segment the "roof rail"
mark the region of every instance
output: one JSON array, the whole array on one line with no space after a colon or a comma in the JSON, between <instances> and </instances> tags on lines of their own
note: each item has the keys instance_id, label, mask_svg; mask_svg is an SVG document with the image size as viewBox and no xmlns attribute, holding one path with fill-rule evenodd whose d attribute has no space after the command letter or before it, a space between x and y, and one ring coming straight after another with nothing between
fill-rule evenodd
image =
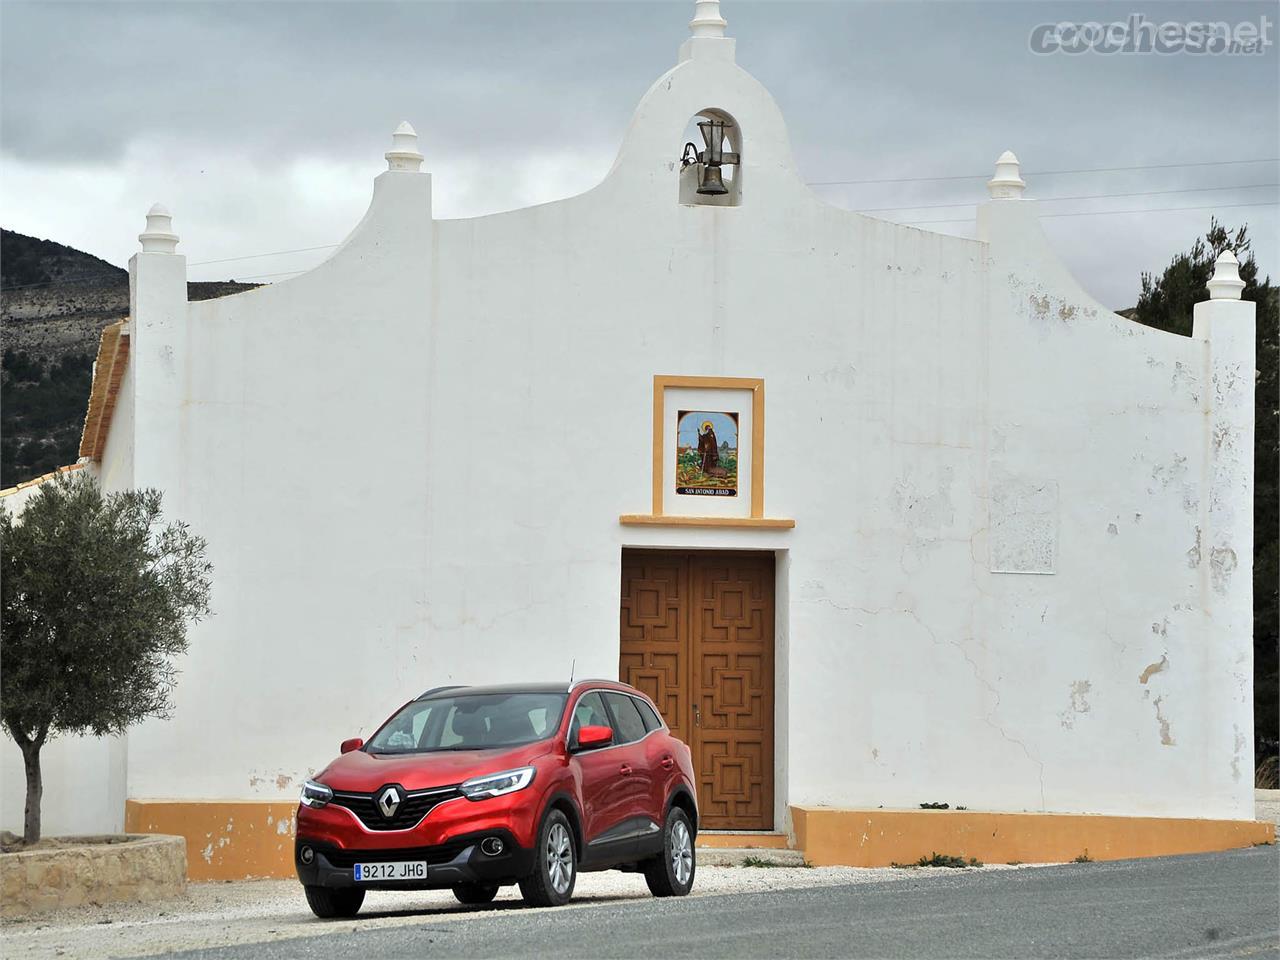
<instances>
[{"instance_id":1,"label":"roof rail","mask_svg":"<svg viewBox=\"0 0 1280 960\"><path fill-rule=\"evenodd\" d=\"M449 690L460 689L464 689L467 685L456 684L454 685L447 685L431 688L422 693L417 699L421 700L433 695Z\"/></svg>"},{"instance_id":2,"label":"roof rail","mask_svg":"<svg viewBox=\"0 0 1280 960\"><path fill-rule=\"evenodd\" d=\"M623 681L614 680L603 678L583 678L570 683L567 689L570 693L579 686L594 683L620 683Z\"/></svg>"}]
</instances>

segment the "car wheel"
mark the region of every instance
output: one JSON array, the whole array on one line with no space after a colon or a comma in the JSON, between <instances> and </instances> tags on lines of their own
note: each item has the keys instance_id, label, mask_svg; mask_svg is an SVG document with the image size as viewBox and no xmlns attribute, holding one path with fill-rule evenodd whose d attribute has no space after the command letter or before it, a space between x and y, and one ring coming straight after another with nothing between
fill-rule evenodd
<instances>
[{"instance_id":1,"label":"car wheel","mask_svg":"<svg viewBox=\"0 0 1280 960\"><path fill-rule=\"evenodd\" d=\"M693 830L687 814L680 807L673 807L668 814L663 833L663 852L645 864L644 875L651 893L658 897L683 896L689 893L693 885L696 868L696 855Z\"/></svg>"},{"instance_id":2,"label":"car wheel","mask_svg":"<svg viewBox=\"0 0 1280 960\"><path fill-rule=\"evenodd\" d=\"M333 889L309 885L304 888L307 901L313 913L321 919L350 918L355 916L362 905L365 895L365 889L359 888Z\"/></svg>"},{"instance_id":3,"label":"car wheel","mask_svg":"<svg viewBox=\"0 0 1280 960\"><path fill-rule=\"evenodd\" d=\"M576 858L572 828L563 811L552 809L544 818L539 833L533 872L518 883L524 900L531 906L559 906L570 900L576 881Z\"/></svg>"},{"instance_id":4,"label":"car wheel","mask_svg":"<svg viewBox=\"0 0 1280 960\"><path fill-rule=\"evenodd\" d=\"M464 904L474 905L487 904L494 900L497 894L499 886L476 883L464 883L453 886L452 890L458 901Z\"/></svg>"}]
</instances>

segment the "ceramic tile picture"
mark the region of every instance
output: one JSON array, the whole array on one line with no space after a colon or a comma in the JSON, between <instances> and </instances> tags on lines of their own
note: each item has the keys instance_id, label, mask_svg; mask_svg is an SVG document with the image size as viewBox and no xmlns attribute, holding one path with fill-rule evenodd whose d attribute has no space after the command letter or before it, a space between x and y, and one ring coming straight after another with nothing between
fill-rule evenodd
<instances>
[{"instance_id":1,"label":"ceramic tile picture","mask_svg":"<svg viewBox=\"0 0 1280 960\"><path fill-rule=\"evenodd\" d=\"M738 493L738 430L739 416L737 412L681 411L677 413L677 428L675 485L677 494L688 496L736 497Z\"/></svg>"}]
</instances>

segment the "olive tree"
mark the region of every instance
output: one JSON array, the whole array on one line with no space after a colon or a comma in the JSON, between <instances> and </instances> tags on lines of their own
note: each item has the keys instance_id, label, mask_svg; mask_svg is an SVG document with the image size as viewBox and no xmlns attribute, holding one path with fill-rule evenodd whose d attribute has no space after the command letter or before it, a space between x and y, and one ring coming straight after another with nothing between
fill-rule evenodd
<instances>
[{"instance_id":1,"label":"olive tree","mask_svg":"<svg viewBox=\"0 0 1280 960\"><path fill-rule=\"evenodd\" d=\"M204 540L179 522L163 523L159 490L134 490L104 495L95 479L82 470L43 483L17 516L0 506L0 588L3 621L0 636L0 721L22 751L26 778L25 843L40 840L42 787L40 753L47 741L60 734L118 735L145 718L167 715L177 674L174 658L187 650L187 627L208 614L211 570Z\"/></svg>"}]
</instances>

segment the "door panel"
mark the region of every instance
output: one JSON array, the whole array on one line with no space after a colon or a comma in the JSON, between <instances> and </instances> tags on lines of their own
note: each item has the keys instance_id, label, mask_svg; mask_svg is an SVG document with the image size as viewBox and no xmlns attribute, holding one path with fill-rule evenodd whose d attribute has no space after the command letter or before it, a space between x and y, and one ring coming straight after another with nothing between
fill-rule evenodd
<instances>
[{"instance_id":1,"label":"door panel","mask_svg":"<svg viewBox=\"0 0 1280 960\"><path fill-rule=\"evenodd\" d=\"M647 694L657 707L673 734L689 743L687 594L688 560L686 556L644 551L625 551L623 558L621 610L621 638L620 679Z\"/></svg>"},{"instance_id":2,"label":"door panel","mask_svg":"<svg viewBox=\"0 0 1280 960\"><path fill-rule=\"evenodd\" d=\"M620 773L624 760L622 755L628 749L613 746L573 753L570 761L580 781L583 805L583 834L588 844L619 824L626 817L627 793L631 786ZM590 724L609 725L608 714L599 693L592 691L584 694L575 704L573 727Z\"/></svg>"},{"instance_id":3,"label":"door panel","mask_svg":"<svg viewBox=\"0 0 1280 960\"><path fill-rule=\"evenodd\" d=\"M616 742L623 744L614 751L628 772L624 773L624 784L621 791L621 802L624 820L660 818L660 806L656 812L653 804L654 770L662 768L650 764L644 724L632 698L622 693L607 692L603 695L613 721Z\"/></svg>"},{"instance_id":4,"label":"door panel","mask_svg":"<svg viewBox=\"0 0 1280 960\"><path fill-rule=\"evenodd\" d=\"M650 773L650 793L648 802L653 820L661 826L666 800L680 779L678 765L668 737L660 732L646 737L642 742L644 750L644 762Z\"/></svg>"},{"instance_id":5,"label":"door panel","mask_svg":"<svg viewBox=\"0 0 1280 960\"><path fill-rule=\"evenodd\" d=\"M722 554L696 558L691 569L692 590L691 643L693 662L694 747L701 821L707 828L767 829L772 827L773 639L773 559Z\"/></svg>"},{"instance_id":6,"label":"door panel","mask_svg":"<svg viewBox=\"0 0 1280 960\"><path fill-rule=\"evenodd\" d=\"M771 829L773 810L774 559L770 553L672 553L624 550L622 577L620 677L651 696L674 734L692 747L702 825L714 829Z\"/></svg>"},{"instance_id":7,"label":"door panel","mask_svg":"<svg viewBox=\"0 0 1280 960\"><path fill-rule=\"evenodd\" d=\"M626 795L629 784L620 771L625 761L620 755L627 748L605 747L573 754L572 762L577 768L581 778L583 802L583 832L587 847L585 860L591 860L600 854L600 848L593 849L592 845L608 840L612 832L621 826L627 817L626 811L629 806Z\"/></svg>"}]
</instances>

